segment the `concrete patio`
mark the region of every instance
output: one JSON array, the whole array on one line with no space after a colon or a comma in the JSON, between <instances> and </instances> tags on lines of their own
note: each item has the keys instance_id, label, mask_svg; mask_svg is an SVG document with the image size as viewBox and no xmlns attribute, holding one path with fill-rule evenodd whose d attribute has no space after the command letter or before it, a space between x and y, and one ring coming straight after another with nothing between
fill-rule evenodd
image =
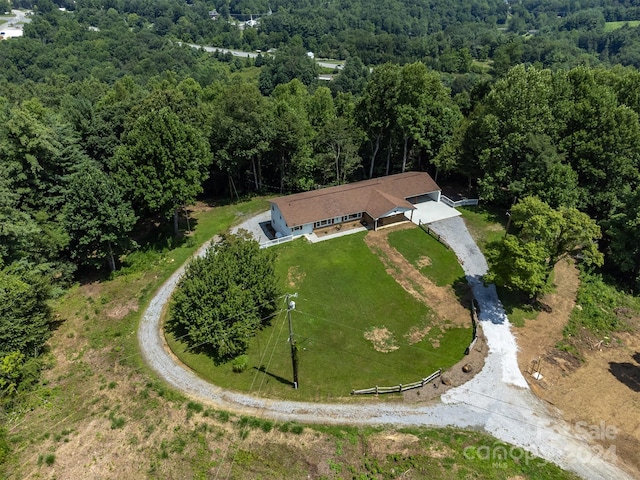
<instances>
[{"instance_id":1,"label":"concrete patio","mask_svg":"<svg viewBox=\"0 0 640 480\"><path fill-rule=\"evenodd\" d=\"M462 214L455 209L441 202L429 201L415 205L416 209L405 213L405 216L417 225L421 223L424 224L459 216Z\"/></svg>"}]
</instances>

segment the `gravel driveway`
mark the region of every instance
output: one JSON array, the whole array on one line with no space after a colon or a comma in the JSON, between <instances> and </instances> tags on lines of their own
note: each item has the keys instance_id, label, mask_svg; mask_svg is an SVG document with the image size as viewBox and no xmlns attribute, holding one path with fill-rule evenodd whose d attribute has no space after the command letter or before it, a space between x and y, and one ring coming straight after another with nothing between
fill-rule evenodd
<instances>
[{"instance_id":1,"label":"gravel driveway","mask_svg":"<svg viewBox=\"0 0 640 480\"><path fill-rule=\"evenodd\" d=\"M489 348L489 353L482 371L466 384L450 390L442 396L442 403L434 405L420 405L400 403L360 404L328 404L267 400L240 393L224 390L201 379L177 361L170 352L160 328L160 317L163 306L168 300L183 272L184 266L175 272L158 291L143 315L138 333L141 350L146 360L157 373L173 387L198 400L240 413L272 418L276 420L331 424L453 426L483 429L501 440L524 448L543 459L551 461L588 479L623 479L632 478L610 463L590 446L579 430L564 422L530 391L518 368L516 358L517 346L508 321L494 287L484 287L480 279L487 268L485 259L468 232L462 218L456 217L431 224L432 229L442 235L453 248L460 260L480 306L480 318ZM539 462L543 460L522 458L521 461ZM202 256L207 246L203 246L197 253ZM477 445L488 449L495 447Z\"/></svg>"}]
</instances>

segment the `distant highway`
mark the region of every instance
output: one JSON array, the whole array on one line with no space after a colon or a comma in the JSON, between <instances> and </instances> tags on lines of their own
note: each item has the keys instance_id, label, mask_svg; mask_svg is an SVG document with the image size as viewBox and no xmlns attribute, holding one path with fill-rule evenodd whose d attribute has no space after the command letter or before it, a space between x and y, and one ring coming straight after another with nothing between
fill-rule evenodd
<instances>
[{"instance_id":1,"label":"distant highway","mask_svg":"<svg viewBox=\"0 0 640 480\"><path fill-rule=\"evenodd\" d=\"M230 49L192 44L186 44L194 48L201 48L208 52L212 52L218 51L222 53L231 53L233 56L247 58L256 58L259 54L256 52L248 52ZM332 69L340 69L344 68L344 62L334 62L323 60L322 61L316 60L316 63L321 67ZM321 74L318 79L325 80L330 80L329 75Z\"/></svg>"}]
</instances>

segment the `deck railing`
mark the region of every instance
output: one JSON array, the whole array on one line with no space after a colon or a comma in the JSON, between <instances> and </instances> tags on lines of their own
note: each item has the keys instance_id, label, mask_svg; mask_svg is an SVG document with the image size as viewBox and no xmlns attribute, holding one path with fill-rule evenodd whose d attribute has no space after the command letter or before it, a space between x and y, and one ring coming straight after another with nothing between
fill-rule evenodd
<instances>
[{"instance_id":1,"label":"deck railing","mask_svg":"<svg viewBox=\"0 0 640 480\"><path fill-rule=\"evenodd\" d=\"M451 200L451 199L444 195L441 195L441 202L453 208L464 206L477 206L480 201L477 199L464 199L456 201Z\"/></svg>"},{"instance_id":2,"label":"deck railing","mask_svg":"<svg viewBox=\"0 0 640 480\"><path fill-rule=\"evenodd\" d=\"M277 238L273 240L269 240L260 244L260 249L266 248L288 242L294 239L293 235L289 235L283 237Z\"/></svg>"}]
</instances>

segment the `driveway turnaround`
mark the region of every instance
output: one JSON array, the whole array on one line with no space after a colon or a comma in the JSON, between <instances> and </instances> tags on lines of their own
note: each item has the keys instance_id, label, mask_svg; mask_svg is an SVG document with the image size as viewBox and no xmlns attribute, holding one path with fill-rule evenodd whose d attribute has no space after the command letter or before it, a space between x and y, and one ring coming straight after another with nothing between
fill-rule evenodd
<instances>
[{"instance_id":1,"label":"driveway turnaround","mask_svg":"<svg viewBox=\"0 0 640 480\"><path fill-rule=\"evenodd\" d=\"M490 462L496 462L508 455L528 463L550 461L587 479L631 479L628 475L612 463L611 452L589 444L586 426L574 427L561 420L557 412L550 411L547 405L532 394L518 367L516 358L517 346L510 329L510 324L493 286L484 287L480 279L488 268L485 259L459 216L430 224L432 229L443 236L458 256L479 305L481 324L490 349L483 369L470 381L445 393L440 404L424 405L385 402L378 404L328 404L265 399L222 389L203 380L182 364L171 354L163 335L160 323L161 312L184 271L184 266L174 273L157 292L144 313L138 332L140 346L147 363L170 385L197 400L239 413L286 421L330 424L457 427L483 429L500 440L524 448L539 458L528 458L517 451L504 451L494 445L477 445L474 455L480 454ZM206 244L196 255L204 255Z\"/></svg>"}]
</instances>

